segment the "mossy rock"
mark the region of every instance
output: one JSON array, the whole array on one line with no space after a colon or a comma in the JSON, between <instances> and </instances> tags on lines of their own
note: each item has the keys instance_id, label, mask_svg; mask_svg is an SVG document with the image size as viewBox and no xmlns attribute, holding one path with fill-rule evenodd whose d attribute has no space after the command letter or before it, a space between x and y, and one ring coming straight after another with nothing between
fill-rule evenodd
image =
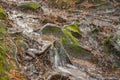
<instances>
[{"instance_id":1,"label":"mossy rock","mask_svg":"<svg viewBox=\"0 0 120 80\"><path fill-rule=\"evenodd\" d=\"M62 43L64 47L69 54L71 56L76 58L85 59L90 59L92 55L89 51L85 49L81 46L80 46L79 42L79 38L81 38L82 34L82 32L79 28L79 26L77 22L75 22L70 25L65 26L62 30L63 30L64 34L64 36L63 34L61 41L62 39Z\"/></svg>"},{"instance_id":2,"label":"mossy rock","mask_svg":"<svg viewBox=\"0 0 120 80\"><path fill-rule=\"evenodd\" d=\"M6 12L1 8L0 9L0 19L4 20L8 19L6 18L8 17Z\"/></svg>"},{"instance_id":3,"label":"mossy rock","mask_svg":"<svg viewBox=\"0 0 120 80\"><path fill-rule=\"evenodd\" d=\"M21 8L25 10L36 10L42 7L41 6L41 5L35 2L25 2L27 3L22 3L18 6Z\"/></svg>"},{"instance_id":4,"label":"mossy rock","mask_svg":"<svg viewBox=\"0 0 120 80\"><path fill-rule=\"evenodd\" d=\"M71 56L75 58L84 59L86 60L91 58L93 56L90 51L89 51L85 49L81 46L78 44L76 44L70 41L67 37L63 36L62 41L62 43L65 49L69 54Z\"/></svg>"},{"instance_id":5,"label":"mossy rock","mask_svg":"<svg viewBox=\"0 0 120 80\"><path fill-rule=\"evenodd\" d=\"M76 38L80 38L82 34L82 30L81 32L77 23L74 23L70 25L65 26L62 28L59 27L59 26L52 24L48 24L50 23L46 24L40 31L36 31L42 34L43 35L52 35L56 37L62 38L62 36L66 36L70 39L71 39L72 42L77 43L78 43L78 39Z\"/></svg>"},{"instance_id":6,"label":"mossy rock","mask_svg":"<svg viewBox=\"0 0 120 80\"><path fill-rule=\"evenodd\" d=\"M56 25L52 24L46 24L41 30L39 33L42 33L44 35L54 35L55 37L59 37L60 38L63 34L62 30L61 29L61 28Z\"/></svg>"},{"instance_id":7,"label":"mossy rock","mask_svg":"<svg viewBox=\"0 0 120 80\"><path fill-rule=\"evenodd\" d=\"M43 34L41 35L49 35L47 36L52 35L56 37L59 37L62 42L62 43L64 47L71 56L77 58L86 59L90 59L90 58L92 54L90 52L79 45L79 39L82 35L82 32L79 28L79 27L78 23L75 22L70 25L68 25L64 26L61 30L61 28L56 26L57 25L52 25L48 24L43 27L40 32L41 33Z\"/></svg>"}]
</instances>

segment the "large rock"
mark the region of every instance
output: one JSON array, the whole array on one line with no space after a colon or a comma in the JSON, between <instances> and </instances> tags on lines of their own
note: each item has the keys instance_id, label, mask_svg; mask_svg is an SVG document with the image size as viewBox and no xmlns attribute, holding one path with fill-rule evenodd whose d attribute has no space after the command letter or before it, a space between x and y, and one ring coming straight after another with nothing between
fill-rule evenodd
<instances>
[{"instance_id":1,"label":"large rock","mask_svg":"<svg viewBox=\"0 0 120 80\"><path fill-rule=\"evenodd\" d=\"M62 28L59 27L59 26L52 24L47 24L41 29L42 30L38 32L40 33L41 31L42 35L47 35L49 38L49 35L54 35L52 36L58 37L62 44L64 48L68 53L71 57L73 57L81 59L90 59L92 55L89 51L81 46L80 47L79 40L81 38L82 34L82 32L79 28L79 26L77 22L75 22L69 25L66 25ZM62 50L61 47L60 50Z\"/></svg>"},{"instance_id":2,"label":"large rock","mask_svg":"<svg viewBox=\"0 0 120 80\"><path fill-rule=\"evenodd\" d=\"M41 29L42 30L37 32L42 33L42 35L49 35L47 36L52 35L56 37L60 37L59 38L64 35L63 34L63 33L60 27L54 24L53 24L47 23L49 24L43 25L45 26Z\"/></svg>"}]
</instances>

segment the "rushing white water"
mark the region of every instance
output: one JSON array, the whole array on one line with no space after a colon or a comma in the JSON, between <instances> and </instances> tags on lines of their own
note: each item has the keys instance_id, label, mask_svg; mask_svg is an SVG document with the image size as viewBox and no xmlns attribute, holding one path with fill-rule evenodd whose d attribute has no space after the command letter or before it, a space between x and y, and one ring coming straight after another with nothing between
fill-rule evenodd
<instances>
[{"instance_id":1,"label":"rushing white water","mask_svg":"<svg viewBox=\"0 0 120 80\"><path fill-rule=\"evenodd\" d=\"M57 67L58 67L60 62L60 58L57 52L55 55L55 61L54 59L55 63L54 62L56 68ZM57 50L55 49L54 49L55 51Z\"/></svg>"}]
</instances>

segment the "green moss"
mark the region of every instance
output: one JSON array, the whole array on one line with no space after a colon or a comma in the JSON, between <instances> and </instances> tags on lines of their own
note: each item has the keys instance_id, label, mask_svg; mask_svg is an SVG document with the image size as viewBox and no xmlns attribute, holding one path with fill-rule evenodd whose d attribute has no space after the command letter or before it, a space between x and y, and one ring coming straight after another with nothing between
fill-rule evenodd
<instances>
[{"instance_id":1,"label":"green moss","mask_svg":"<svg viewBox=\"0 0 120 80\"><path fill-rule=\"evenodd\" d=\"M26 9L35 10L40 8L41 7L40 4L32 2L28 2L30 3L24 3L19 6L23 9Z\"/></svg>"},{"instance_id":2,"label":"green moss","mask_svg":"<svg viewBox=\"0 0 120 80\"><path fill-rule=\"evenodd\" d=\"M3 39L4 34L8 33L7 32L7 29L5 24L1 23L0 24L0 40Z\"/></svg>"},{"instance_id":3,"label":"green moss","mask_svg":"<svg viewBox=\"0 0 120 80\"><path fill-rule=\"evenodd\" d=\"M3 44L1 41L0 46L0 51L1 55L0 53L1 57L0 55L1 59L4 59L6 50L6 46L4 42Z\"/></svg>"},{"instance_id":4,"label":"green moss","mask_svg":"<svg viewBox=\"0 0 120 80\"><path fill-rule=\"evenodd\" d=\"M76 22L68 26L65 26L63 29L64 34L70 41L71 42L77 44L79 44L79 40L76 38L78 38L82 35L82 31L80 31L78 24Z\"/></svg>"},{"instance_id":5,"label":"green moss","mask_svg":"<svg viewBox=\"0 0 120 80\"><path fill-rule=\"evenodd\" d=\"M79 39L82 35L82 32L79 28L78 22L77 24L76 22L70 25L64 26L62 29L58 27L50 25L45 26L40 32L42 32L43 35L54 35L56 37L60 36L60 38L62 42L63 46L64 46L68 53L70 53L71 56L79 58L86 59L90 58L91 55L90 52L79 45L79 42L78 37ZM77 36L75 35L79 35L79 37Z\"/></svg>"},{"instance_id":6,"label":"green moss","mask_svg":"<svg viewBox=\"0 0 120 80\"><path fill-rule=\"evenodd\" d=\"M5 34L7 31L6 25L2 23L0 23L0 33L1 33Z\"/></svg>"},{"instance_id":7,"label":"green moss","mask_svg":"<svg viewBox=\"0 0 120 80\"><path fill-rule=\"evenodd\" d=\"M3 34L1 32L0 34L0 40L4 39L3 38Z\"/></svg>"},{"instance_id":8,"label":"green moss","mask_svg":"<svg viewBox=\"0 0 120 80\"><path fill-rule=\"evenodd\" d=\"M7 52L6 44L2 42L0 42L0 80L8 80L8 77L6 73L6 69L7 65L6 60L6 50ZM1 77L1 75L2 75L2 76Z\"/></svg>"},{"instance_id":9,"label":"green moss","mask_svg":"<svg viewBox=\"0 0 120 80\"><path fill-rule=\"evenodd\" d=\"M74 23L68 26L65 26L64 29L77 33L80 35L82 34L82 31L80 31L79 26L77 22L74 22Z\"/></svg>"},{"instance_id":10,"label":"green moss","mask_svg":"<svg viewBox=\"0 0 120 80\"><path fill-rule=\"evenodd\" d=\"M78 44L79 40L72 35L72 33L64 29L63 31L67 38L67 40L68 38L70 42L73 43Z\"/></svg>"},{"instance_id":11,"label":"green moss","mask_svg":"<svg viewBox=\"0 0 120 80\"><path fill-rule=\"evenodd\" d=\"M7 14L1 7L0 9L0 19L5 20L7 19Z\"/></svg>"},{"instance_id":12,"label":"green moss","mask_svg":"<svg viewBox=\"0 0 120 80\"><path fill-rule=\"evenodd\" d=\"M77 58L85 59L89 59L91 57L91 53L87 50L82 47L78 44L73 43L65 36L63 36L62 39L62 43L64 47L68 53L69 55L70 53L70 56Z\"/></svg>"},{"instance_id":13,"label":"green moss","mask_svg":"<svg viewBox=\"0 0 120 80\"><path fill-rule=\"evenodd\" d=\"M9 77L7 76L3 76L5 77L0 77L0 80L9 80Z\"/></svg>"},{"instance_id":14,"label":"green moss","mask_svg":"<svg viewBox=\"0 0 120 80\"><path fill-rule=\"evenodd\" d=\"M91 55L90 52L79 45L79 42L78 37L79 39L82 35L82 31L79 29L78 22L77 24L76 22L72 24L64 27L62 30L63 30L64 34L62 37L62 43L65 48L67 51L72 57L84 59L89 59ZM79 35L79 37L74 35L75 34Z\"/></svg>"},{"instance_id":15,"label":"green moss","mask_svg":"<svg viewBox=\"0 0 120 80\"><path fill-rule=\"evenodd\" d=\"M9 40L7 41L7 39L9 38L6 32L5 32L5 34L3 34L3 36L6 35L7 38L5 39L5 37L4 36L2 40L0 40L0 80L9 80L9 78L8 76L7 73L9 73L10 69L12 69L13 67L12 63L10 61L8 61L8 57L6 57L6 55L9 55L10 57L14 57L13 53L15 53L13 52L15 50L13 47L14 47L14 45L12 45L13 43L11 43L11 41L10 41ZM4 32L3 32L4 33Z\"/></svg>"},{"instance_id":16,"label":"green moss","mask_svg":"<svg viewBox=\"0 0 120 80\"><path fill-rule=\"evenodd\" d=\"M43 35L54 35L56 37L61 37L63 34L62 30L61 29L61 28L55 26L49 25L48 25L44 27L41 31Z\"/></svg>"}]
</instances>

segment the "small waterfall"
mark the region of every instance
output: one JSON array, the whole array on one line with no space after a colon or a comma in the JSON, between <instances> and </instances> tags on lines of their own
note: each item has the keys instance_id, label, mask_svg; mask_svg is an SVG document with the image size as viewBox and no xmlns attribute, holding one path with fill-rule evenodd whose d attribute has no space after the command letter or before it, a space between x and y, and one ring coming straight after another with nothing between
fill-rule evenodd
<instances>
[{"instance_id":1,"label":"small waterfall","mask_svg":"<svg viewBox=\"0 0 120 80\"><path fill-rule=\"evenodd\" d=\"M81 71L76 67L73 65L72 64L66 52L63 47L59 41L55 41L52 46L51 46L49 51L50 53L51 61L54 65L54 67L58 70L56 71L60 71L60 72L72 75L74 78L75 76L75 80L86 80L85 75L86 77L86 73L85 73Z\"/></svg>"},{"instance_id":2,"label":"small waterfall","mask_svg":"<svg viewBox=\"0 0 120 80\"><path fill-rule=\"evenodd\" d=\"M55 67L58 72L67 74L73 76L71 77L75 78L70 80L96 80L96 78L94 78L89 75L83 70L82 70L79 68L73 65L72 62L71 62L69 57L67 53L64 48L60 42L61 41L54 41L52 45L49 50L51 62L52 62L54 67Z\"/></svg>"},{"instance_id":3,"label":"small waterfall","mask_svg":"<svg viewBox=\"0 0 120 80\"><path fill-rule=\"evenodd\" d=\"M64 49L59 41L55 41L51 47L50 50L51 59L53 63L56 68L59 66L65 66L67 64L71 64L71 62Z\"/></svg>"},{"instance_id":4,"label":"small waterfall","mask_svg":"<svg viewBox=\"0 0 120 80\"><path fill-rule=\"evenodd\" d=\"M55 63L55 67L59 66L61 62L60 63L60 58L58 54L56 49L54 47L55 53L55 58L54 59Z\"/></svg>"}]
</instances>

